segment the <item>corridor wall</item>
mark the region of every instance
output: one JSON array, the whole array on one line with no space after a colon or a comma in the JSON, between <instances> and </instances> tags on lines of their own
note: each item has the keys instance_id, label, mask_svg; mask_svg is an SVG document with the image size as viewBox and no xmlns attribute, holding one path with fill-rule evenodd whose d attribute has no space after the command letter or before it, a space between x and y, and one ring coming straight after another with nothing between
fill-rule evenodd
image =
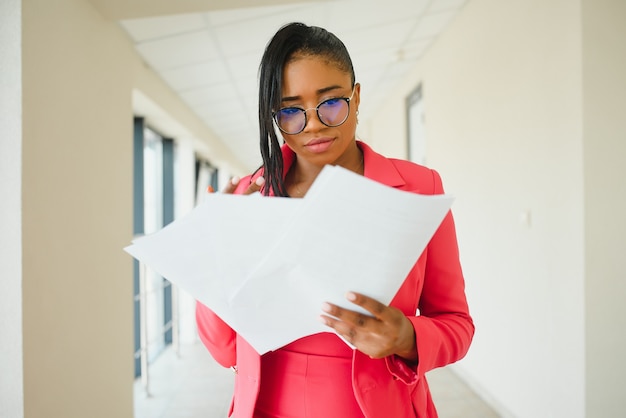
<instances>
[{"instance_id":1,"label":"corridor wall","mask_svg":"<svg viewBox=\"0 0 626 418\"><path fill-rule=\"evenodd\" d=\"M447 192L457 196L454 207L470 306L476 322L476 337L468 356L453 368L505 417L613 417L626 410L626 397L620 379L626 372L626 361L621 353L626 344L625 317L620 310L626 287L619 254L626 245L626 222L621 214L626 210L626 169L622 161L626 151L626 128L620 120L622 99L626 93L626 51L622 46L626 35L626 3L608 0L502 2L495 0L471 0L424 56L419 64L380 108L378 117L366 128L367 140L388 154L404 157L406 148L405 98L421 83L423 95L428 164L441 172Z\"/></svg>"}]
</instances>

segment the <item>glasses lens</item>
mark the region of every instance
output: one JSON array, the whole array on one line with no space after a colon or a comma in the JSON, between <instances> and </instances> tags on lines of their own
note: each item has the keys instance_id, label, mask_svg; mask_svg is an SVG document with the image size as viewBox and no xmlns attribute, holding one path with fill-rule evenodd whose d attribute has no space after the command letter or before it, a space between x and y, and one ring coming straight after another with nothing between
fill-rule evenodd
<instances>
[{"instance_id":1,"label":"glasses lens","mask_svg":"<svg viewBox=\"0 0 626 418\"><path fill-rule=\"evenodd\" d=\"M302 131L304 127L306 122L306 118L304 110L299 108L292 107L290 108L284 108L280 110L276 113L275 118L277 124L282 131L289 134L293 134L298 133Z\"/></svg>"},{"instance_id":2,"label":"glasses lens","mask_svg":"<svg viewBox=\"0 0 626 418\"><path fill-rule=\"evenodd\" d=\"M349 106L348 101L344 98L332 98L321 103L318 107L318 115L321 122L328 126L333 127L341 125L347 119L349 111Z\"/></svg>"}]
</instances>

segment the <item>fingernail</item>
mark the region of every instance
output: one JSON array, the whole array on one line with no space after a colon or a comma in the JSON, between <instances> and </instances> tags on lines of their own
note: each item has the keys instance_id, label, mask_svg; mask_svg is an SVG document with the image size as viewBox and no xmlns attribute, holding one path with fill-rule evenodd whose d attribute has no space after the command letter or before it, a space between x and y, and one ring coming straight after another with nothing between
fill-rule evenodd
<instances>
[{"instance_id":1,"label":"fingernail","mask_svg":"<svg viewBox=\"0 0 626 418\"><path fill-rule=\"evenodd\" d=\"M327 319L322 316L319 316L318 319L320 322L326 325L328 325Z\"/></svg>"},{"instance_id":2,"label":"fingernail","mask_svg":"<svg viewBox=\"0 0 626 418\"><path fill-rule=\"evenodd\" d=\"M234 176L231 180L231 182L233 185L237 185L239 183L240 179L238 176Z\"/></svg>"},{"instance_id":3,"label":"fingernail","mask_svg":"<svg viewBox=\"0 0 626 418\"><path fill-rule=\"evenodd\" d=\"M324 302L321 307L324 312L330 312L332 308L331 305L325 302Z\"/></svg>"},{"instance_id":4,"label":"fingernail","mask_svg":"<svg viewBox=\"0 0 626 418\"><path fill-rule=\"evenodd\" d=\"M356 294L352 292L348 292L346 295L346 298L350 301L355 301L357 299L357 295Z\"/></svg>"},{"instance_id":5,"label":"fingernail","mask_svg":"<svg viewBox=\"0 0 626 418\"><path fill-rule=\"evenodd\" d=\"M265 182L265 181L264 177L260 176L255 180L255 184L258 186L263 186Z\"/></svg>"}]
</instances>

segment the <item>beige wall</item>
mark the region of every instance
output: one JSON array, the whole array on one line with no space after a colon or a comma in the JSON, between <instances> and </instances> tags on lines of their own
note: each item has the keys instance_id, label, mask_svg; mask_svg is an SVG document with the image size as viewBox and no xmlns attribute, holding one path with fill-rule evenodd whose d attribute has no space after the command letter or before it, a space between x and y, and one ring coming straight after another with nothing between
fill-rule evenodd
<instances>
[{"instance_id":1,"label":"beige wall","mask_svg":"<svg viewBox=\"0 0 626 418\"><path fill-rule=\"evenodd\" d=\"M22 353L24 360L24 409L26 418L51 417L75 418L133 417L133 316L132 259L122 250L132 239L132 121L134 115L143 116L164 135L177 138L208 158L224 173L243 174L245 170L240 162L139 58L127 36L115 21L105 18L89 0L25 0L21 18L23 69L23 117L21 126L17 114L16 126L23 129L23 154L21 168L18 137L6 157L16 162L14 171L23 175L21 187L23 227L21 236L3 235L2 247L23 248L22 271L2 270L15 276L12 286L17 292L23 282L22 304L16 292L5 294L16 299L15 310L23 312L23 353L18 343L7 360L16 364L13 375L19 377ZM20 190L20 182L10 180L1 187ZM4 253L20 264L20 251ZM20 390L16 390L14 399L21 408ZM16 325L22 322L15 312L11 317ZM17 27L14 32L19 33L20 16L15 16ZM18 209L10 220L19 220ZM2 128L11 128L2 120Z\"/></svg>"},{"instance_id":2,"label":"beige wall","mask_svg":"<svg viewBox=\"0 0 626 418\"><path fill-rule=\"evenodd\" d=\"M80 0L50 1L27 0L23 5L23 246L24 382L25 414L26 418L49 417L132 417L133 350L132 341L132 262L122 250L132 237L132 111L131 104L132 72L127 69L132 51L116 28L101 19L95 9Z\"/></svg>"},{"instance_id":3,"label":"beige wall","mask_svg":"<svg viewBox=\"0 0 626 418\"><path fill-rule=\"evenodd\" d=\"M585 254L586 358L587 394L587 417L611 417L622 416L626 410L626 361L624 357L626 345L626 315L623 310L626 297L626 274L624 270L624 251L626 247L626 135L624 98L626 94L626 2L619 0L583 0L583 95L585 220L586 248Z\"/></svg>"},{"instance_id":4,"label":"beige wall","mask_svg":"<svg viewBox=\"0 0 626 418\"><path fill-rule=\"evenodd\" d=\"M469 300L477 328L475 340L468 356L455 369L506 416L527 417L584 417L585 390L584 345L584 269L581 27L580 3L565 1L543 1L503 2L496 0L471 0L441 38L428 50L419 66L404 82L376 120L369 127L369 143L391 155L404 156L404 98L418 83L423 83L427 145L427 164L441 171L447 191L457 197L454 207Z\"/></svg>"}]
</instances>

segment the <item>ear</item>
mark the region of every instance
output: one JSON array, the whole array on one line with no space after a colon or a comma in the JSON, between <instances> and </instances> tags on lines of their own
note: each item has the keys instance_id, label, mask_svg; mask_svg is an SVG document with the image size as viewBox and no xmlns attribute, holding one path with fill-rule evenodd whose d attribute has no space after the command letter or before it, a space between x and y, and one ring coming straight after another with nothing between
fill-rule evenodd
<instances>
[{"instance_id":1,"label":"ear","mask_svg":"<svg viewBox=\"0 0 626 418\"><path fill-rule=\"evenodd\" d=\"M353 101L355 106L354 105L355 112L358 112L359 107L360 103L360 83L356 82L354 88L354 96L352 100Z\"/></svg>"}]
</instances>

